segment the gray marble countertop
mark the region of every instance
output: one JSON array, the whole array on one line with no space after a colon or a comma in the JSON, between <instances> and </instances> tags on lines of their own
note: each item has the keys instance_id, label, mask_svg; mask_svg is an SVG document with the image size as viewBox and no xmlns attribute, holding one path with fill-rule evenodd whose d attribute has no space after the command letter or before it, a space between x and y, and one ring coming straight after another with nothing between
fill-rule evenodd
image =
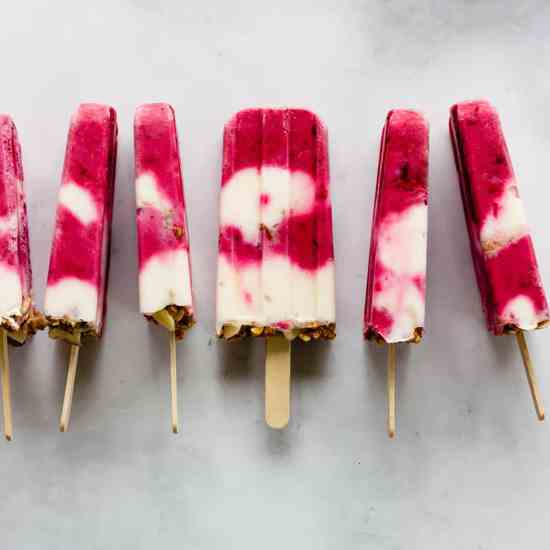
<instances>
[{"instance_id":1,"label":"gray marble countertop","mask_svg":"<svg viewBox=\"0 0 550 550\"><path fill-rule=\"evenodd\" d=\"M550 285L549 153L550 149L550 3L543 1L286 1L95 2L3 2L2 7L0 111L13 115L23 147L37 303L42 302L69 117L81 100L113 104L119 115L119 152L107 329L103 340L82 351L69 434L57 432L68 350L40 334L31 345L11 351L15 441L0 445L0 538L3 550L112 549L308 549L501 550L540 547L547 538L550 491L550 423L537 423L514 338L492 338L485 330L472 267L447 126L449 105L465 98L488 97L499 109L520 184L544 280ZM229 346L213 338L218 199L222 124L239 108L259 105L307 106L318 113L329 127L337 277L338 338L331 344L294 346L291 419L285 432L270 431L263 422L263 347L260 341ZM427 332L423 344L398 350L398 438L390 442L385 433L385 351L362 342L361 325L379 138L386 111L394 107L418 107L430 117L431 135ZM184 165L198 324L178 347L181 435L173 436L169 425L168 342L165 332L148 325L138 313L133 174L132 117L138 103L166 100L176 109ZM550 409L550 330L528 335L545 403Z\"/></svg>"}]
</instances>

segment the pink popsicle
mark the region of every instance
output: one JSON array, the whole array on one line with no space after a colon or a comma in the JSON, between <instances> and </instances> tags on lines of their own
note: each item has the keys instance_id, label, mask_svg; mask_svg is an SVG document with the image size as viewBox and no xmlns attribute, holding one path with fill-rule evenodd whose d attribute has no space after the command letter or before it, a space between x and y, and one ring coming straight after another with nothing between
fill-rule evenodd
<instances>
[{"instance_id":1,"label":"pink popsicle","mask_svg":"<svg viewBox=\"0 0 550 550\"><path fill-rule=\"evenodd\" d=\"M68 138L61 186L59 192L56 222L51 253L45 301L45 312L50 325L50 337L63 339L72 344L80 345L82 337L101 335L104 323L106 304L106 294L109 266L111 225L116 159L117 127L115 110L109 106L97 104L82 104L72 118Z\"/></svg>"},{"instance_id":2,"label":"pink popsicle","mask_svg":"<svg viewBox=\"0 0 550 550\"><path fill-rule=\"evenodd\" d=\"M546 327L550 320L548 306L511 161L497 112L493 106L484 100L459 103L451 107L450 130L460 185L474 268L489 331L497 335L508 333L515 334L522 357L534 406L539 420L544 420L545 414L534 370L523 331Z\"/></svg>"},{"instance_id":3,"label":"pink popsicle","mask_svg":"<svg viewBox=\"0 0 550 550\"><path fill-rule=\"evenodd\" d=\"M388 113L382 134L372 228L364 323L364 334L367 339L388 343L420 341L424 328L426 263L428 178L429 127L425 118L417 112L408 110L393 110Z\"/></svg>"},{"instance_id":4,"label":"pink popsicle","mask_svg":"<svg viewBox=\"0 0 550 550\"><path fill-rule=\"evenodd\" d=\"M139 106L136 112L134 124L136 195L139 262L140 311L148 318L175 332L176 339L182 339L185 332L194 322L188 235L182 173L174 112L169 104L158 103Z\"/></svg>"},{"instance_id":5,"label":"pink popsicle","mask_svg":"<svg viewBox=\"0 0 550 550\"><path fill-rule=\"evenodd\" d=\"M39 329L45 328L45 319L34 307L32 293L32 274L29 247L29 238L23 179L23 171L20 146L15 125L8 115L0 115L0 327L6 331L11 344L21 345Z\"/></svg>"},{"instance_id":6,"label":"pink popsicle","mask_svg":"<svg viewBox=\"0 0 550 550\"><path fill-rule=\"evenodd\" d=\"M512 165L498 115L494 107L486 101L469 101L454 105L451 109L450 127L468 231L470 237L471 251L482 304L489 330L496 334L539 328L548 324L550 317L548 306Z\"/></svg>"},{"instance_id":7,"label":"pink popsicle","mask_svg":"<svg viewBox=\"0 0 550 550\"><path fill-rule=\"evenodd\" d=\"M220 215L218 270L217 327L218 335L228 338L245 335L283 335L290 340L296 337L306 340L335 337L334 286L334 262L331 203L329 189L328 145L326 128L313 113L300 109L247 109L236 114L225 126Z\"/></svg>"},{"instance_id":8,"label":"pink popsicle","mask_svg":"<svg viewBox=\"0 0 550 550\"><path fill-rule=\"evenodd\" d=\"M429 157L429 128L426 119L417 111L396 109L389 112L382 132L372 227L366 298L364 316L364 338L388 345L388 406L387 427L388 435L393 438L396 433L396 343L419 342L424 331L427 236L428 169Z\"/></svg>"},{"instance_id":9,"label":"pink popsicle","mask_svg":"<svg viewBox=\"0 0 550 550\"><path fill-rule=\"evenodd\" d=\"M270 428L282 429L287 425L290 415L291 341L298 338L304 341L335 338L334 259L332 228L332 212L329 186L328 141L326 128L316 115L304 109L247 109L237 113L225 126L220 206L217 303L217 334L227 340L245 336L266 336L266 356L265 419Z\"/></svg>"}]
</instances>

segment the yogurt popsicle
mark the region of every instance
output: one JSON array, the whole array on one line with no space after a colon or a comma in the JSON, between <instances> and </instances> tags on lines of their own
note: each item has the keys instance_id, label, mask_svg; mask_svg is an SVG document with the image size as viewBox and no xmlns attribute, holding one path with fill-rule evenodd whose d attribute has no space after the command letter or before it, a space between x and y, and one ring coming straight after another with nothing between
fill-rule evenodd
<instances>
[{"instance_id":1,"label":"yogurt popsicle","mask_svg":"<svg viewBox=\"0 0 550 550\"><path fill-rule=\"evenodd\" d=\"M6 439L11 440L13 432L8 350L6 342L16 345L22 345L37 329L45 328L45 319L34 307L32 293L32 274L29 247L29 238L23 180L23 172L20 146L15 125L9 116L0 114L0 348L0 353L4 430Z\"/></svg>"},{"instance_id":2,"label":"yogurt popsicle","mask_svg":"<svg viewBox=\"0 0 550 550\"><path fill-rule=\"evenodd\" d=\"M303 340L335 338L334 262L326 128L315 115L305 110L293 109L248 109L238 113L225 125L222 182L220 198L220 220L217 301L217 333L225 339L248 335L283 335L290 340L299 337Z\"/></svg>"},{"instance_id":3,"label":"yogurt popsicle","mask_svg":"<svg viewBox=\"0 0 550 550\"><path fill-rule=\"evenodd\" d=\"M487 101L470 101L454 105L451 109L450 126L474 266L488 328L494 334L539 328L548 324L550 315L523 207L509 154L496 110Z\"/></svg>"},{"instance_id":4,"label":"yogurt popsicle","mask_svg":"<svg viewBox=\"0 0 550 550\"><path fill-rule=\"evenodd\" d=\"M0 326L12 344L21 345L39 329L45 328L45 319L34 307L32 293L32 275L29 245L29 240L21 155L21 150L15 125L8 115L0 115Z\"/></svg>"},{"instance_id":5,"label":"yogurt popsicle","mask_svg":"<svg viewBox=\"0 0 550 550\"><path fill-rule=\"evenodd\" d=\"M402 342L420 342L424 328L426 271L429 129L427 121L420 113L410 110L393 110L388 113L382 133L372 227L364 322L364 338L388 345L388 433L392 438L395 434L396 344Z\"/></svg>"},{"instance_id":6,"label":"yogurt popsicle","mask_svg":"<svg viewBox=\"0 0 550 550\"><path fill-rule=\"evenodd\" d=\"M139 263L139 287L140 309L146 318L165 327L170 333L172 404L172 429L176 434L178 430L177 403L177 388L175 340L183 338L184 334L195 322L192 296L189 243L181 166L174 111L169 104L158 103L139 106L136 112L134 124L136 196Z\"/></svg>"},{"instance_id":7,"label":"yogurt popsicle","mask_svg":"<svg viewBox=\"0 0 550 550\"><path fill-rule=\"evenodd\" d=\"M110 106L96 104L82 104L72 118L69 131L61 186L59 191L55 230L53 239L45 298L45 312L50 326L49 333L52 338L60 338L71 344L81 345L82 338L101 335L104 323L108 272L111 224L116 157L116 138L117 134L116 113Z\"/></svg>"},{"instance_id":8,"label":"yogurt popsicle","mask_svg":"<svg viewBox=\"0 0 550 550\"><path fill-rule=\"evenodd\" d=\"M287 424L289 411L290 341L296 338L306 341L335 338L334 260L329 182L327 131L321 121L311 112L299 109L247 109L236 114L225 126L221 188L217 299L217 334L227 340L245 336L267 336L266 387L266 420L271 427L281 428Z\"/></svg>"},{"instance_id":9,"label":"yogurt popsicle","mask_svg":"<svg viewBox=\"0 0 550 550\"><path fill-rule=\"evenodd\" d=\"M428 163L429 135L428 123L420 113L409 110L393 110L388 113L382 135L372 229L364 324L365 338L388 344L402 342L420 342L424 327L427 236Z\"/></svg>"},{"instance_id":10,"label":"yogurt popsicle","mask_svg":"<svg viewBox=\"0 0 550 550\"><path fill-rule=\"evenodd\" d=\"M50 326L49 333L50 337L64 340L71 345L71 358L68 375L64 406L60 428L64 431L67 425L79 347L86 338L101 336L104 324L110 253L110 239L115 175L117 132L116 114L113 108L99 104L81 104L72 118L69 131L61 186L59 191L55 230L53 240L45 299L45 313Z\"/></svg>"},{"instance_id":11,"label":"yogurt popsicle","mask_svg":"<svg viewBox=\"0 0 550 550\"><path fill-rule=\"evenodd\" d=\"M134 127L137 222L139 261L139 295L141 312L147 317L174 332L177 339L183 338L185 332L194 322L188 236L182 174L174 112L170 105L158 103L139 106L136 112Z\"/></svg>"},{"instance_id":12,"label":"yogurt popsicle","mask_svg":"<svg viewBox=\"0 0 550 550\"><path fill-rule=\"evenodd\" d=\"M544 327L550 322L550 315L523 207L509 154L497 111L489 102L481 100L458 103L451 108L450 129L475 272L488 329L495 334L511 333L516 334L524 360L538 416L542 419L544 415L537 387L528 356L523 331Z\"/></svg>"}]
</instances>

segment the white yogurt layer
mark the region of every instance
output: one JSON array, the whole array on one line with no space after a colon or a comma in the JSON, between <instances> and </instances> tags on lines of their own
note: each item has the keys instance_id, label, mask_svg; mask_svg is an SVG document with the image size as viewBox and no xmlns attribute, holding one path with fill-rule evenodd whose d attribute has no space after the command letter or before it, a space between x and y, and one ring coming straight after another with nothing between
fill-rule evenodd
<instances>
[{"instance_id":1,"label":"white yogurt layer","mask_svg":"<svg viewBox=\"0 0 550 550\"><path fill-rule=\"evenodd\" d=\"M186 250L170 250L163 253L155 255L147 261L140 271L139 280L140 311L144 314L153 314L169 305L192 306L191 281L188 254Z\"/></svg>"},{"instance_id":2,"label":"white yogurt layer","mask_svg":"<svg viewBox=\"0 0 550 550\"><path fill-rule=\"evenodd\" d=\"M332 261L316 271L304 270L293 264L287 256L270 253L269 245L264 242L264 252L261 264L253 263L240 266L232 264L224 255L219 255L217 298L217 329L219 334L224 325L243 325L271 326L279 323L289 323L292 328L304 327L311 323L335 323L334 266ZM260 224L271 233L275 233L279 224L292 212L296 214L311 212L315 196L315 184L308 174L297 172L292 173L279 167L262 167L260 172L253 168L240 170L222 188L220 199L220 226L238 226L247 242L256 243L260 241Z\"/></svg>"},{"instance_id":3,"label":"white yogurt layer","mask_svg":"<svg viewBox=\"0 0 550 550\"><path fill-rule=\"evenodd\" d=\"M225 226L229 225L239 227L245 240L252 242L257 242L259 231L259 224L263 223L266 227L274 227L282 221L291 208L295 215L310 211L313 206L315 195L315 185L311 178L308 174L297 172L291 173L284 168L266 166L259 171L255 168L240 169L222 188L220 196L220 225Z\"/></svg>"},{"instance_id":4,"label":"white yogurt layer","mask_svg":"<svg viewBox=\"0 0 550 550\"><path fill-rule=\"evenodd\" d=\"M97 220L98 216L97 208L93 196L84 188L71 182L67 182L60 187L59 196L59 204L63 205L68 210L85 225L87 225Z\"/></svg>"},{"instance_id":5,"label":"white yogurt layer","mask_svg":"<svg viewBox=\"0 0 550 550\"><path fill-rule=\"evenodd\" d=\"M539 323L548 319L546 315L538 316L532 300L528 296L522 295L518 295L507 303L502 313L499 317L499 322L506 324L512 324L523 330L534 330L539 324Z\"/></svg>"},{"instance_id":6,"label":"white yogurt layer","mask_svg":"<svg viewBox=\"0 0 550 550\"><path fill-rule=\"evenodd\" d=\"M415 329L424 326L425 308L425 298L414 280L425 280L426 272L427 237L427 205L420 203L412 206L402 212L390 214L381 222L377 239L377 259L386 269L385 274L374 282L382 285L380 290L372 289L372 304L374 308L386 311L393 321L390 331L382 335L387 343L405 342L414 339Z\"/></svg>"},{"instance_id":7,"label":"white yogurt layer","mask_svg":"<svg viewBox=\"0 0 550 550\"><path fill-rule=\"evenodd\" d=\"M97 325L98 295L96 287L92 284L74 277L68 277L60 280L55 284L47 286L45 296L45 312L46 316L57 317L67 317L72 320L78 321L79 320Z\"/></svg>"},{"instance_id":8,"label":"white yogurt layer","mask_svg":"<svg viewBox=\"0 0 550 550\"><path fill-rule=\"evenodd\" d=\"M497 202L498 206L498 211L496 215L492 212L488 214L483 222L480 233L480 238L483 249L489 253L495 253L510 243L520 239L528 233L528 227L522 201L518 194L515 180L512 177L507 183L506 188L503 194Z\"/></svg>"},{"instance_id":9,"label":"white yogurt layer","mask_svg":"<svg viewBox=\"0 0 550 550\"><path fill-rule=\"evenodd\" d=\"M163 212L171 209L171 205L169 201L166 200L158 186L155 176L151 173L145 172L136 179L136 204L137 208L150 207L155 208Z\"/></svg>"},{"instance_id":10,"label":"white yogurt layer","mask_svg":"<svg viewBox=\"0 0 550 550\"><path fill-rule=\"evenodd\" d=\"M373 307L377 309L387 311L393 320L390 330L382 335L387 343L407 342L414 339L416 329L424 326L425 304L424 297L409 277L394 276L388 272L387 277L381 282L382 290L375 292L373 296Z\"/></svg>"},{"instance_id":11,"label":"white yogurt layer","mask_svg":"<svg viewBox=\"0 0 550 550\"><path fill-rule=\"evenodd\" d=\"M259 173L255 168L247 168L239 171L222 187L220 197L220 226L225 226L229 225L239 227L243 235L244 239L250 242L257 242L259 233L260 215L260 197L261 181Z\"/></svg>"},{"instance_id":12,"label":"white yogurt layer","mask_svg":"<svg viewBox=\"0 0 550 550\"><path fill-rule=\"evenodd\" d=\"M220 254L218 266L217 307L217 330L219 334L224 325L245 325L268 326L283 322L289 323L291 328L300 328L313 323L327 324L335 322L334 276L334 263L330 262L313 273L303 270L292 264L286 257L278 256L263 259L262 265L254 264L238 269L227 261L225 257Z\"/></svg>"},{"instance_id":13,"label":"white yogurt layer","mask_svg":"<svg viewBox=\"0 0 550 550\"><path fill-rule=\"evenodd\" d=\"M418 203L401 212L390 214L381 223L379 230L377 244L377 258L389 269L400 275L416 276L420 275L424 278L426 271L427 227L427 206L423 203Z\"/></svg>"},{"instance_id":14,"label":"white yogurt layer","mask_svg":"<svg viewBox=\"0 0 550 550\"><path fill-rule=\"evenodd\" d=\"M6 318L13 316L21 315L22 301L23 298L22 293L21 281L18 272L11 267L0 261L0 318Z\"/></svg>"}]
</instances>

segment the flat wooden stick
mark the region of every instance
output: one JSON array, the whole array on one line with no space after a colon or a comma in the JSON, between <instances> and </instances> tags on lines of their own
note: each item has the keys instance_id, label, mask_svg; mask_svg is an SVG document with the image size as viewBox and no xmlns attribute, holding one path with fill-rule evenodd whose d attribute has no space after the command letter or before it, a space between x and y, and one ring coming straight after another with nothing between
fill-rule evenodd
<instances>
[{"instance_id":1,"label":"flat wooden stick","mask_svg":"<svg viewBox=\"0 0 550 550\"><path fill-rule=\"evenodd\" d=\"M265 418L267 423L271 428L278 429L282 429L288 424L290 415L290 379L291 357L291 344L289 340L284 337L268 337L266 344L266 368L265 391Z\"/></svg>"},{"instance_id":2,"label":"flat wooden stick","mask_svg":"<svg viewBox=\"0 0 550 550\"><path fill-rule=\"evenodd\" d=\"M4 433L7 441L11 441L13 437L13 424L12 417L11 392L8 347L6 331L2 329L0 340L2 348L1 353L1 368L2 390L3 405L4 427Z\"/></svg>"},{"instance_id":3,"label":"flat wooden stick","mask_svg":"<svg viewBox=\"0 0 550 550\"><path fill-rule=\"evenodd\" d=\"M70 419L75 382L77 371L79 350L79 346L71 345L70 350L70 356L68 368L63 404L59 427L61 432L66 432L68 429Z\"/></svg>"},{"instance_id":4,"label":"flat wooden stick","mask_svg":"<svg viewBox=\"0 0 550 550\"><path fill-rule=\"evenodd\" d=\"M394 438L396 433L396 348L395 344L388 344L388 351L387 376L388 411L387 424L388 434L390 438Z\"/></svg>"},{"instance_id":5,"label":"flat wooden stick","mask_svg":"<svg viewBox=\"0 0 550 550\"><path fill-rule=\"evenodd\" d=\"M171 408L172 430L175 434L179 432L178 417L177 383L177 374L176 351L176 340L174 331L170 331L170 368L171 390Z\"/></svg>"},{"instance_id":6,"label":"flat wooden stick","mask_svg":"<svg viewBox=\"0 0 550 550\"><path fill-rule=\"evenodd\" d=\"M515 333L519 348L521 353L526 374L532 398L536 411L537 416L540 421L544 421L545 414L535 373L533 364L531 360L523 330L519 330Z\"/></svg>"}]
</instances>

